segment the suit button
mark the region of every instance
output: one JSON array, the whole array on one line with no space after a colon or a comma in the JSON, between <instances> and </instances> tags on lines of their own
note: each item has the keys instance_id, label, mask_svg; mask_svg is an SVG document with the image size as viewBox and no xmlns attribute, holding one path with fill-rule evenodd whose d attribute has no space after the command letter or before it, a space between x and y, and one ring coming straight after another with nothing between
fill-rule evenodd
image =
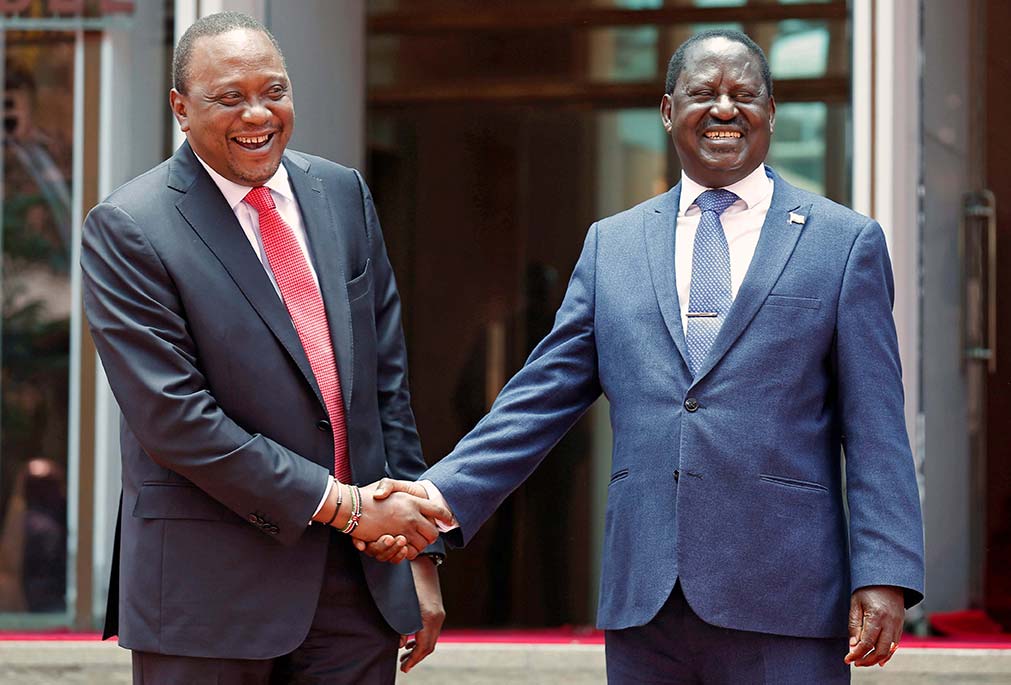
<instances>
[{"instance_id":1,"label":"suit button","mask_svg":"<svg viewBox=\"0 0 1011 685\"><path fill-rule=\"evenodd\" d=\"M684 402L684 406L687 411L691 413L696 412L699 408L699 403L697 399L690 397Z\"/></svg>"},{"instance_id":2,"label":"suit button","mask_svg":"<svg viewBox=\"0 0 1011 685\"><path fill-rule=\"evenodd\" d=\"M331 431L331 425L329 421L325 419L322 419L316 423L316 428L322 432L327 432Z\"/></svg>"},{"instance_id":3,"label":"suit button","mask_svg":"<svg viewBox=\"0 0 1011 685\"><path fill-rule=\"evenodd\" d=\"M270 525L266 530L269 534L273 535L277 535L279 531L279 529L274 525Z\"/></svg>"},{"instance_id":4,"label":"suit button","mask_svg":"<svg viewBox=\"0 0 1011 685\"><path fill-rule=\"evenodd\" d=\"M259 517L255 514L252 513L248 515L247 519L250 523L257 524L259 521Z\"/></svg>"},{"instance_id":5,"label":"suit button","mask_svg":"<svg viewBox=\"0 0 1011 685\"><path fill-rule=\"evenodd\" d=\"M679 470L675 469L673 473L675 481L677 482L679 479Z\"/></svg>"}]
</instances>

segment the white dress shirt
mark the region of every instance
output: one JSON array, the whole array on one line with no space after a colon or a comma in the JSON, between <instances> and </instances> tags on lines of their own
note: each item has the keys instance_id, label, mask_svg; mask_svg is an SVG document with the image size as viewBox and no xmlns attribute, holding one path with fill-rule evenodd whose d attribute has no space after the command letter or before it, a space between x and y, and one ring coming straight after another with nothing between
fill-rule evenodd
<instances>
[{"instance_id":1,"label":"white dress shirt","mask_svg":"<svg viewBox=\"0 0 1011 685\"><path fill-rule=\"evenodd\" d=\"M774 185L762 163L747 177L725 188L740 198L722 213L720 218L728 243L731 267L731 296L735 299L753 258L764 222L771 203ZM707 188L695 182L682 172L681 190L675 235L675 273L683 328L687 331L687 317L691 278L694 243L701 211L694 202ZM450 509L438 488L429 480L420 481L430 499ZM448 526L437 520L437 528L444 532L454 529L457 525Z\"/></svg>"},{"instance_id":2,"label":"white dress shirt","mask_svg":"<svg viewBox=\"0 0 1011 685\"><path fill-rule=\"evenodd\" d=\"M742 180L725 188L740 198L722 213L720 218L728 244L731 270L731 298L735 299L753 258L764 222L771 203L774 185L772 179L768 177L763 163ZM694 243L701 212L695 201L707 188L698 184L682 172L681 190L675 235L675 276L683 328L687 333L687 319L690 291Z\"/></svg>"},{"instance_id":3,"label":"white dress shirt","mask_svg":"<svg viewBox=\"0 0 1011 685\"><path fill-rule=\"evenodd\" d=\"M281 295L264 249L259 227L258 210L243 201L252 188L248 186L241 185L223 177L194 153L198 160L208 173L230 206L250 244L267 274L280 299ZM305 230L300 211L285 167L281 163L273 176L263 184L269 189L277 211L291 229L301 249L318 288L319 282L309 253ZM322 508L327 499L334 484L334 479L328 475L328 481L321 499L313 514L314 517Z\"/></svg>"},{"instance_id":4,"label":"white dress shirt","mask_svg":"<svg viewBox=\"0 0 1011 685\"><path fill-rule=\"evenodd\" d=\"M279 297L281 295L265 252L259 228L258 211L249 204L242 201L252 188L234 182L223 177L197 156L197 158L204 167L230 206L249 242L271 281ZM306 234L299 207L290 184L288 173L282 163L273 176L262 185L269 189L277 211L291 229L302 251L318 288L319 283L308 248Z\"/></svg>"}]
</instances>

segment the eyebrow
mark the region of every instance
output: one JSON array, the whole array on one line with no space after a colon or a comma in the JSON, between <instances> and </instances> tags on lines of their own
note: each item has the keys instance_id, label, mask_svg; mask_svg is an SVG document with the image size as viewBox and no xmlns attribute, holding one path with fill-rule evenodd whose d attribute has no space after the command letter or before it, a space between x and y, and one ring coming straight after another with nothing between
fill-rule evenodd
<instances>
[{"instance_id":1,"label":"eyebrow","mask_svg":"<svg viewBox=\"0 0 1011 685\"><path fill-rule=\"evenodd\" d=\"M229 91L235 90L242 91L246 89L246 85L241 79L237 79L211 85L205 89L208 94L223 94ZM280 85L286 88L290 87L290 80L286 76L279 74L261 80L269 87L276 85Z\"/></svg>"}]
</instances>

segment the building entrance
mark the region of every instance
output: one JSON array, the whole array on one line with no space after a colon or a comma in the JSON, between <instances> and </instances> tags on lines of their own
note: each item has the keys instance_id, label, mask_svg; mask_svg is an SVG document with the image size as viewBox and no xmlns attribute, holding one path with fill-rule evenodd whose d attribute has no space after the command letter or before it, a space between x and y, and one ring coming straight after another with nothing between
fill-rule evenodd
<instances>
[{"instance_id":1,"label":"building entrance","mask_svg":"<svg viewBox=\"0 0 1011 685\"><path fill-rule=\"evenodd\" d=\"M977 139L988 193L978 193L968 198L969 225L986 226L986 260L979 272L986 277L977 287L983 304L975 320L983 323L971 344L979 340L979 333L984 333L985 358L971 361L978 391L985 387L985 440L980 442L985 448L982 460L983 530L984 567L983 578L983 604L990 616L1002 624L1005 631L1011 631L1011 477L1011 363L1011 286L1011 155L1005 122L1011 114L1011 98L1003 86L1011 73L1011 63L1002 44L1011 26L1011 7L999 0L989 0L986 4L985 67L985 87L977 91L985 101L985 123L979 128L983 139Z\"/></svg>"}]
</instances>

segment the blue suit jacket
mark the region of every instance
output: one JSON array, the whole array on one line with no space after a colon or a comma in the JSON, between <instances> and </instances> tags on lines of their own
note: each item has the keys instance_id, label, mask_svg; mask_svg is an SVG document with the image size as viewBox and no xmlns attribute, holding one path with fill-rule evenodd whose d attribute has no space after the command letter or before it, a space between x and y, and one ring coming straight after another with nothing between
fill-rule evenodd
<instances>
[{"instance_id":1,"label":"blue suit jacket","mask_svg":"<svg viewBox=\"0 0 1011 685\"><path fill-rule=\"evenodd\" d=\"M923 597L922 527L914 466L904 425L901 373L891 309L893 282L883 232L876 222L823 198L795 188L772 172L774 195L752 263L717 340L696 377L689 371L675 282L674 244L680 187L591 226L553 329L499 396L490 412L449 455L424 474L440 489L461 524L458 541L467 542L500 503L525 478L602 391L609 400L614 439L612 476L608 491L598 625L609 630L645 624L657 614L679 577L690 605L706 622L730 628L796 636L845 636L849 597L854 588L880 584L902 586L909 606Z\"/></svg>"}]
</instances>

